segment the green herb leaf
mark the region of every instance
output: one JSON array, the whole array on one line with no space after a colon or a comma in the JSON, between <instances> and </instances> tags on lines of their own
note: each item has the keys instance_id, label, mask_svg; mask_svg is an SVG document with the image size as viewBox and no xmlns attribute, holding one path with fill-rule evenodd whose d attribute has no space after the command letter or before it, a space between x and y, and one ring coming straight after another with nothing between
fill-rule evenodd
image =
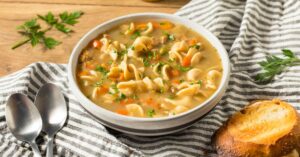
<instances>
[{"instance_id":1,"label":"green herb leaf","mask_svg":"<svg viewBox=\"0 0 300 157\"><path fill-rule=\"evenodd\" d=\"M58 23L56 25L55 23L55 28L60 31L67 34L71 32L73 30L69 28L67 28L64 24Z\"/></svg>"},{"instance_id":2,"label":"green herb leaf","mask_svg":"<svg viewBox=\"0 0 300 157\"><path fill-rule=\"evenodd\" d=\"M179 71L184 72L186 72L190 70L191 69L193 68L191 67L184 67L180 65L176 65L176 67Z\"/></svg>"},{"instance_id":3,"label":"green herb leaf","mask_svg":"<svg viewBox=\"0 0 300 157\"><path fill-rule=\"evenodd\" d=\"M118 89L116 84L111 84L110 87L111 91L110 89L109 94L115 94L119 93L119 89Z\"/></svg>"},{"instance_id":4,"label":"green herb leaf","mask_svg":"<svg viewBox=\"0 0 300 157\"><path fill-rule=\"evenodd\" d=\"M276 75L281 73L288 67L300 64L300 59L295 56L293 52L289 50L286 49L282 50L284 57L286 58L281 58L273 55L269 56L266 57L266 61L263 61L258 63L261 67L263 70L262 72L256 75L255 80L259 83L267 83L271 81Z\"/></svg>"},{"instance_id":5,"label":"green herb leaf","mask_svg":"<svg viewBox=\"0 0 300 157\"><path fill-rule=\"evenodd\" d=\"M294 58L295 56L292 51L287 49L283 49L282 51L284 55L290 58Z\"/></svg>"},{"instance_id":6,"label":"green herb leaf","mask_svg":"<svg viewBox=\"0 0 300 157\"><path fill-rule=\"evenodd\" d=\"M147 113L148 117L153 117L154 114L155 116L155 110L153 108L152 110L148 110Z\"/></svg>"},{"instance_id":7,"label":"green herb leaf","mask_svg":"<svg viewBox=\"0 0 300 157\"><path fill-rule=\"evenodd\" d=\"M189 46L191 47L189 48L194 48L198 50L202 47L201 46L196 44L196 45Z\"/></svg>"},{"instance_id":8,"label":"green herb leaf","mask_svg":"<svg viewBox=\"0 0 300 157\"><path fill-rule=\"evenodd\" d=\"M165 90L164 88L160 88L158 92L161 94L162 94L166 91Z\"/></svg>"},{"instance_id":9,"label":"green herb leaf","mask_svg":"<svg viewBox=\"0 0 300 157\"><path fill-rule=\"evenodd\" d=\"M101 72L105 77L109 71L107 70L103 67L99 65L97 65L95 69L95 71L98 71Z\"/></svg>"},{"instance_id":10,"label":"green herb leaf","mask_svg":"<svg viewBox=\"0 0 300 157\"><path fill-rule=\"evenodd\" d=\"M147 58L143 58L143 62L145 67L149 67L151 65L149 59Z\"/></svg>"},{"instance_id":11,"label":"green herb leaf","mask_svg":"<svg viewBox=\"0 0 300 157\"><path fill-rule=\"evenodd\" d=\"M202 80L200 80L195 83L198 84L201 86L202 84Z\"/></svg>"},{"instance_id":12,"label":"green herb leaf","mask_svg":"<svg viewBox=\"0 0 300 157\"><path fill-rule=\"evenodd\" d=\"M67 28L65 24L72 25L73 25L78 22L77 19L84 13L80 11L79 11L71 13L65 12L59 15L60 19L54 16L53 12L49 12L45 15L37 15L38 19L39 19L47 23L50 27L46 29L42 30L42 29L39 23L37 23L37 19L33 19L26 21L21 25L16 28L20 31L18 32L25 37L24 39L18 42L12 46L12 50L23 45L29 42L30 42L33 47L40 43L43 44L46 48L51 49L60 44L61 42L58 41L53 38L45 36L46 32L50 30L54 27L58 30L62 32L67 34L73 31L69 28Z\"/></svg>"},{"instance_id":13,"label":"green herb leaf","mask_svg":"<svg viewBox=\"0 0 300 157\"><path fill-rule=\"evenodd\" d=\"M59 15L60 18L62 23L68 24L69 25L73 25L79 22L76 20L79 19L84 13L81 11L77 11L70 13L69 13L65 11L66 12L64 12L60 14Z\"/></svg>"},{"instance_id":14,"label":"green herb leaf","mask_svg":"<svg viewBox=\"0 0 300 157\"><path fill-rule=\"evenodd\" d=\"M168 98L171 99L173 99L177 96L175 94L171 94L171 96L170 94Z\"/></svg>"},{"instance_id":15,"label":"green herb leaf","mask_svg":"<svg viewBox=\"0 0 300 157\"><path fill-rule=\"evenodd\" d=\"M133 40L137 38L137 37L141 36L141 34L139 30L137 30L129 37Z\"/></svg>"},{"instance_id":16,"label":"green herb leaf","mask_svg":"<svg viewBox=\"0 0 300 157\"><path fill-rule=\"evenodd\" d=\"M167 36L168 41L174 41L175 40L175 36L170 34L169 33L164 31L163 34Z\"/></svg>"},{"instance_id":17,"label":"green herb leaf","mask_svg":"<svg viewBox=\"0 0 300 157\"><path fill-rule=\"evenodd\" d=\"M43 16L41 15L37 15L38 17L39 18L47 23L47 24L52 25L56 24L58 20L57 17L56 19L52 12L47 12L49 13Z\"/></svg>"},{"instance_id":18,"label":"green herb leaf","mask_svg":"<svg viewBox=\"0 0 300 157\"><path fill-rule=\"evenodd\" d=\"M50 37L46 37L45 39L44 37L44 43L47 48L52 49L56 46L60 44L61 42L58 41Z\"/></svg>"},{"instance_id":19,"label":"green herb leaf","mask_svg":"<svg viewBox=\"0 0 300 157\"><path fill-rule=\"evenodd\" d=\"M101 80L97 82L94 84L94 87L99 87L103 85L103 80Z\"/></svg>"},{"instance_id":20,"label":"green herb leaf","mask_svg":"<svg viewBox=\"0 0 300 157\"><path fill-rule=\"evenodd\" d=\"M120 56L121 61L123 58L128 52L127 50L122 50L124 51L118 51L117 53L119 58Z\"/></svg>"},{"instance_id":21,"label":"green herb leaf","mask_svg":"<svg viewBox=\"0 0 300 157\"><path fill-rule=\"evenodd\" d=\"M139 98L138 95L135 94L131 97L136 100Z\"/></svg>"},{"instance_id":22,"label":"green herb leaf","mask_svg":"<svg viewBox=\"0 0 300 157\"><path fill-rule=\"evenodd\" d=\"M121 93L120 93L119 97L118 97L114 100L117 102L119 102L127 98L125 94Z\"/></svg>"}]
</instances>

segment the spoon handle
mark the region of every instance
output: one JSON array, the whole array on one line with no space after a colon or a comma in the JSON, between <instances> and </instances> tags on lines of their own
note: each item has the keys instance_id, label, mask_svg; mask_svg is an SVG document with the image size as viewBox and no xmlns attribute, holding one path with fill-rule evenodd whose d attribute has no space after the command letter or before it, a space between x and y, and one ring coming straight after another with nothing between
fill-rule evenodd
<instances>
[{"instance_id":1,"label":"spoon handle","mask_svg":"<svg viewBox=\"0 0 300 157\"><path fill-rule=\"evenodd\" d=\"M41 155L37 145L35 142L31 142L30 144L32 148L34 156L35 157L41 157Z\"/></svg>"},{"instance_id":2,"label":"spoon handle","mask_svg":"<svg viewBox=\"0 0 300 157\"><path fill-rule=\"evenodd\" d=\"M46 157L53 157L53 137L49 137L51 138L48 138L47 146L47 150Z\"/></svg>"}]
</instances>

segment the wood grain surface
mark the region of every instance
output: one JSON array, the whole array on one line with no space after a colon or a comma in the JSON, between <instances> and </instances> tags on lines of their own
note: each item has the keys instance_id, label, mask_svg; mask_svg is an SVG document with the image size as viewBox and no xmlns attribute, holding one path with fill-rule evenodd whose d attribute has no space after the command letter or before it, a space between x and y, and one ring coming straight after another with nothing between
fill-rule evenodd
<instances>
[{"instance_id":1,"label":"wood grain surface","mask_svg":"<svg viewBox=\"0 0 300 157\"><path fill-rule=\"evenodd\" d=\"M80 38L88 31L92 28L101 23L116 17L132 13L143 12L156 12L173 13L189 1L187 0L164 0L160 2L153 3L145 2L141 0L64 0L19 0L15 1L7 0L0 0L0 76L3 76L19 70L32 63L40 61L58 63L67 63L70 54L73 47ZM75 33L68 36L62 33L56 31L52 31L46 34L64 43L51 50L46 50L41 46L39 45L33 48L28 44L20 47L14 50L10 47L17 41L21 39L21 36L16 32L16 27L25 21L34 17L38 14L45 14L50 11L56 14L65 11L75 11L80 10L85 13L80 20L80 22L74 26Z\"/></svg>"}]
</instances>

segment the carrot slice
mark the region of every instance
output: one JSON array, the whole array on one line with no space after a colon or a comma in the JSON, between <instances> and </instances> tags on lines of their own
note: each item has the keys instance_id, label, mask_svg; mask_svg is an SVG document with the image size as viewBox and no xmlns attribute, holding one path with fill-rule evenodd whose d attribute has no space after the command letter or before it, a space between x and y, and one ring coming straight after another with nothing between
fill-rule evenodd
<instances>
[{"instance_id":1,"label":"carrot slice","mask_svg":"<svg viewBox=\"0 0 300 157\"><path fill-rule=\"evenodd\" d=\"M125 109L119 109L115 112L122 115L128 115L128 111Z\"/></svg>"},{"instance_id":2,"label":"carrot slice","mask_svg":"<svg viewBox=\"0 0 300 157\"><path fill-rule=\"evenodd\" d=\"M80 71L78 75L80 76L84 76L89 75L89 71L85 70L81 71Z\"/></svg>"},{"instance_id":3,"label":"carrot slice","mask_svg":"<svg viewBox=\"0 0 300 157\"><path fill-rule=\"evenodd\" d=\"M126 79L124 77L124 73L122 72L119 77L120 82L121 81L124 81Z\"/></svg>"},{"instance_id":4,"label":"carrot slice","mask_svg":"<svg viewBox=\"0 0 300 157\"><path fill-rule=\"evenodd\" d=\"M176 77L180 75L180 74L179 70L173 69L171 71L171 75L174 77Z\"/></svg>"},{"instance_id":5,"label":"carrot slice","mask_svg":"<svg viewBox=\"0 0 300 157\"><path fill-rule=\"evenodd\" d=\"M197 40L195 39L192 39L188 40L189 47L190 46L192 46L196 44L197 42Z\"/></svg>"},{"instance_id":6,"label":"carrot slice","mask_svg":"<svg viewBox=\"0 0 300 157\"><path fill-rule=\"evenodd\" d=\"M153 108L157 108L155 109L159 108L159 104L152 99L153 98L149 98L145 100L144 99L144 103L147 105L152 107Z\"/></svg>"},{"instance_id":7,"label":"carrot slice","mask_svg":"<svg viewBox=\"0 0 300 157\"><path fill-rule=\"evenodd\" d=\"M178 79L174 80L171 82L174 84L180 84L180 80L176 80Z\"/></svg>"},{"instance_id":8,"label":"carrot slice","mask_svg":"<svg viewBox=\"0 0 300 157\"><path fill-rule=\"evenodd\" d=\"M156 22L152 22L152 24L155 29L159 29L160 27L160 23Z\"/></svg>"},{"instance_id":9,"label":"carrot slice","mask_svg":"<svg viewBox=\"0 0 300 157\"><path fill-rule=\"evenodd\" d=\"M134 103L134 99L132 98L128 98L123 100L119 103L122 105L126 105L129 104Z\"/></svg>"},{"instance_id":10,"label":"carrot slice","mask_svg":"<svg viewBox=\"0 0 300 157\"><path fill-rule=\"evenodd\" d=\"M144 30L148 28L146 27L148 27L146 23L143 23L139 24L135 27L140 30Z\"/></svg>"},{"instance_id":11,"label":"carrot slice","mask_svg":"<svg viewBox=\"0 0 300 157\"><path fill-rule=\"evenodd\" d=\"M191 58L189 56L185 56L187 57L184 57L182 62L182 66L186 67L190 66L191 62Z\"/></svg>"},{"instance_id":12,"label":"carrot slice","mask_svg":"<svg viewBox=\"0 0 300 157\"><path fill-rule=\"evenodd\" d=\"M103 86L99 88L98 88L97 92L100 94L104 94L108 92L109 90L107 87Z\"/></svg>"},{"instance_id":13,"label":"carrot slice","mask_svg":"<svg viewBox=\"0 0 300 157\"><path fill-rule=\"evenodd\" d=\"M102 46L102 42L101 42L98 40L94 40L93 43L93 47L96 48L100 49Z\"/></svg>"},{"instance_id":14,"label":"carrot slice","mask_svg":"<svg viewBox=\"0 0 300 157\"><path fill-rule=\"evenodd\" d=\"M85 68L92 70L94 70L96 67L96 65L92 63L87 63L89 62L85 63Z\"/></svg>"}]
</instances>

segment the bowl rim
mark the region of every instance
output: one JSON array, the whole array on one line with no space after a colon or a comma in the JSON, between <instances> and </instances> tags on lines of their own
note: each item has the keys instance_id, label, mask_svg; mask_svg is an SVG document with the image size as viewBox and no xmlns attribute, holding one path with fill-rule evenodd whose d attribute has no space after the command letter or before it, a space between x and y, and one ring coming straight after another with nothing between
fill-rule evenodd
<instances>
[{"instance_id":1,"label":"bowl rim","mask_svg":"<svg viewBox=\"0 0 300 157\"><path fill-rule=\"evenodd\" d=\"M215 35L199 24L188 19L173 14L152 12L146 12L142 13L135 13L122 16L106 21L98 25L91 29L81 37L74 47L69 58L67 67L68 71L67 77L68 77L70 87L75 96L78 95L80 99L86 103L94 105L99 111L107 115L114 116L116 119L124 121L146 122L150 122L165 121L177 119L186 116L195 111L198 110L207 105L211 105L208 103L217 97L218 97L227 86L229 81L230 73L230 68L229 57L227 52L223 45L220 41ZM73 72L73 65L76 61L75 70L76 70L79 55L81 54L82 48L80 51L78 50L83 42L83 41L88 40L89 43L92 39L88 37L102 27L103 27L112 23L116 23L125 19L131 20L132 18L133 22L137 17L144 17L150 16L153 18L164 19L168 20L172 22L181 24L188 28L189 28L196 32L202 36L212 44L212 46L216 48L222 64L223 70L223 74L220 85L216 91L206 100L195 107L189 110L174 116L158 117L136 117L121 115L104 108L96 104L89 99L82 93L77 84L76 76ZM85 109L90 112L82 103L78 100L81 105ZM106 32L102 30L96 34L99 34ZM116 27L116 24L110 27L111 28ZM212 43L210 40L213 40L217 43ZM199 28L195 29L196 25ZM94 113L92 115L97 117ZM205 36L204 34L209 35Z\"/></svg>"}]
</instances>

